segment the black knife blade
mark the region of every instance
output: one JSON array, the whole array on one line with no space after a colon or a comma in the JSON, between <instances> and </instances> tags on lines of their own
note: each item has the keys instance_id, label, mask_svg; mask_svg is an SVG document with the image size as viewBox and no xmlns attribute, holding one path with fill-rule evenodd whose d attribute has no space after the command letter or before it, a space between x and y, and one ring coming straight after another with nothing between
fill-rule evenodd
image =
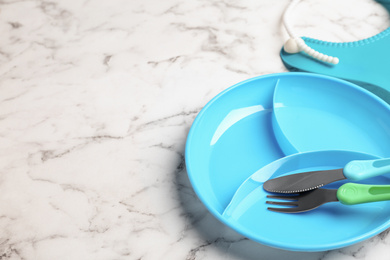
<instances>
[{"instance_id":1,"label":"black knife blade","mask_svg":"<svg viewBox=\"0 0 390 260\"><path fill-rule=\"evenodd\" d=\"M343 173L343 168L339 169L318 171L305 172L299 173L283 176L268 180L263 184L263 188L267 191L271 192L284 193L295 193L307 191L311 190L316 189L330 183L341 180L346 179Z\"/></svg>"}]
</instances>

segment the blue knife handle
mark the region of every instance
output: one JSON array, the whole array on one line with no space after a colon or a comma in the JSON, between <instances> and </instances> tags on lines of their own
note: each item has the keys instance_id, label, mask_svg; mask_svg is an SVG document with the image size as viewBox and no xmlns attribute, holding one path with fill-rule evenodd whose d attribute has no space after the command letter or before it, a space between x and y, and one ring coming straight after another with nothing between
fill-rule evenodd
<instances>
[{"instance_id":1,"label":"blue knife handle","mask_svg":"<svg viewBox=\"0 0 390 260\"><path fill-rule=\"evenodd\" d=\"M343 172L345 177L350 180L357 181L385 174L390 172L390 157L385 159L367 160L355 160L350 162L344 167Z\"/></svg>"}]
</instances>

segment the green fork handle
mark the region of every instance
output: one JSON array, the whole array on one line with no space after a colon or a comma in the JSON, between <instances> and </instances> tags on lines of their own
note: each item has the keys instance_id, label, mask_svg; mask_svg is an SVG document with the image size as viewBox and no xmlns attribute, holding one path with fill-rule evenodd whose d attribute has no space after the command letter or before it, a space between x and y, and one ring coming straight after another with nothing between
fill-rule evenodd
<instances>
[{"instance_id":1,"label":"green fork handle","mask_svg":"<svg viewBox=\"0 0 390 260\"><path fill-rule=\"evenodd\" d=\"M346 183L340 187L337 191L337 197L342 204L351 205L364 203L381 201L390 200L390 185L370 185L351 183Z\"/></svg>"}]
</instances>

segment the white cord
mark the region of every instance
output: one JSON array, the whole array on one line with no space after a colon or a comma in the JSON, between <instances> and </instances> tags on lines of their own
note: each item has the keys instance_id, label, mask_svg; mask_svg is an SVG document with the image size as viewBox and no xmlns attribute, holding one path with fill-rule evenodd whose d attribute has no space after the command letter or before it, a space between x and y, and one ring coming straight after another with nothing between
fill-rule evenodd
<instances>
[{"instance_id":1,"label":"white cord","mask_svg":"<svg viewBox=\"0 0 390 260\"><path fill-rule=\"evenodd\" d=\"M291 11L301 0L292 0L291 2L285 11L283 15L283 23L286 30L290 37L284 45L284 50L289 53L297 53L303 51L312 57L318 60L329 63L335 64L339 64L339 59L336 57L329 56L319 52L313 49L307 45L301 37L297 37L291 28L288 19Z\"/></svg>"}]
</instances>

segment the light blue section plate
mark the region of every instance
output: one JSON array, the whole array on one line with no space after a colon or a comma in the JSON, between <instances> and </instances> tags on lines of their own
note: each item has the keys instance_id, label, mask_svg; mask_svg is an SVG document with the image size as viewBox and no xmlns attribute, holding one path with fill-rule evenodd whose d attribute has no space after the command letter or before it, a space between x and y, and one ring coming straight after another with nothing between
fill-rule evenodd
<instances>
[{"instance_id":1,"label":"light blue section plate","mask_svg":"<svg viewBox=\"0 0 390 260\"><path fill-rule=\"evenodd\" d=\"M271 121L272 115L272 99L275 85L278 77L268 76L242 82L221 93L208 103L198 115L193 124L189 133L186 146L186 167L191 181L195 190L207 208L219 218L230 201L234 193L243 181L263 166L284 156L277 144L273 133Z\"/></svg>"},{"instance_id":2,"label":"light blue section plate","mask_svg":"<svg viewBox=\"0 0 390 260\"><path fill-rule=\"evenodd\" d=\"M290 154L307 151L335 149L350 150L368 153L382 157L390 157L390 120L389 105L374 95L351 83L336 79L331 80L319 77L308 77L304 80L300 77L290 77L289 80L280 80L275 88L274 99L273 127L279 144L285 154Z\"/></svg>"},{"instance_id":3,"label":"light blue section plate","mask_svg":"<svg viewBox=\"0 0 390 260\"><path fill-rule=\"evenodd\" d=\"M326 210L330 205L306 215L287 215L280 214L267 217L271 212L266 211L266 206L262 200L247 204L247 210L238 210L232 207L232 198L240 186L251 176L267 165L285 156L281 149L276 139L272 122L274 104L273 99L276 86L288 86L291 81L295 86L306 85L314 88L318 85L348 89L345 94L351 89L359 91L371 101L360 106L373 105L377 106L375 112L384 115L390 114L390 107L374 95L352 84L324 76L306 73L282 73L256 77L232 86L215 97L200 111L191 128L187 139L185 156L188 175L195 191L200 199L213 215L230 227L252 240L271 246L290 250L315 251L331 249L348 245L354 241L365 239L382 228L382 220L374 221L371 214L366 212L354 220L353 210L348 213L338 210ZM334 142L326 149L339 150L356 150L363 153L369 151L373 157L390 156L390 149L384 151L384 147L390 147L390 139L363 131L359 137L362 145L357 145L348 142ZM335 244L329 240L332 235L327 231L340 216L349 215L351 222L358 223L366 219L366 232L362 233L360 229L347 229L348 239ZM288 142L281 143L282 148L290 145L300 152L301 147L305 147L305 151L314 151L319 149L318 142L303 138L296 139L289 137ZM377 133L379 128L390 130L390 121L370 121L373 133ZM305 229L305 222L319 225L318 230L325 233L315 233ZM342 131L332 133L337 135L338 140L349 140L349 133ZM336 124L331 127L343 127L343 119L339 125L334 118L338 115L332 112L329 123ZM366 127L367 121L354 120L357 128ZM317 166L324 167L339 167L339 159L329 164ZM283 122L281 132L286 132L290 125ZM383 207L376 207L378 216L382 216ZM286 229L280 230L280 220L285 221ZM308 135L308 129L302 128L301 135ZM330 104L322 112L329 112L331 108ZM265 195L261 188L258 199ZM362 96L358 102L366 101ZM283 100L284 105L291 100ZM312 236L304 237L305 232ZM376 179L383 184L383 179ZM340 118L346 118L341 113ZM244 201L246 195L240 198ZM254 226L257 220L259 226ZM299 245L293 241L300 241ZM322 99L317 94L316 98ZM341 158L343 163L346 159Z\"/></svg>"},{"instance_id":4,"label":"light blue section plate","mask_svg":"<svg viewBox=\"0 0 390 260\"><path fill-rule=\"evenodd\" d=\"M297 251L321 251L348 246L373 236L386 229L390 226L390 201L379 202L349 206L336 202L325 204L314 210L303 213L290 214L267 211L266 196L270 194L264 190L262 186L265 181L271 178L303 171L329 170L344 167L349 161L356 160L374 159L379 158L368 154L339 150L333 151L329 150L294 154L275 161L267 165L251 176L241 185L223 214L224 219L229 220L232 227L250 238L261 243L280 248ZM360 183L377 184L390 183L390 175L384 175L367 180ZM324 188L337 188L347 181L340 181L325 186Z\"/></svg>"}]
</instances>

